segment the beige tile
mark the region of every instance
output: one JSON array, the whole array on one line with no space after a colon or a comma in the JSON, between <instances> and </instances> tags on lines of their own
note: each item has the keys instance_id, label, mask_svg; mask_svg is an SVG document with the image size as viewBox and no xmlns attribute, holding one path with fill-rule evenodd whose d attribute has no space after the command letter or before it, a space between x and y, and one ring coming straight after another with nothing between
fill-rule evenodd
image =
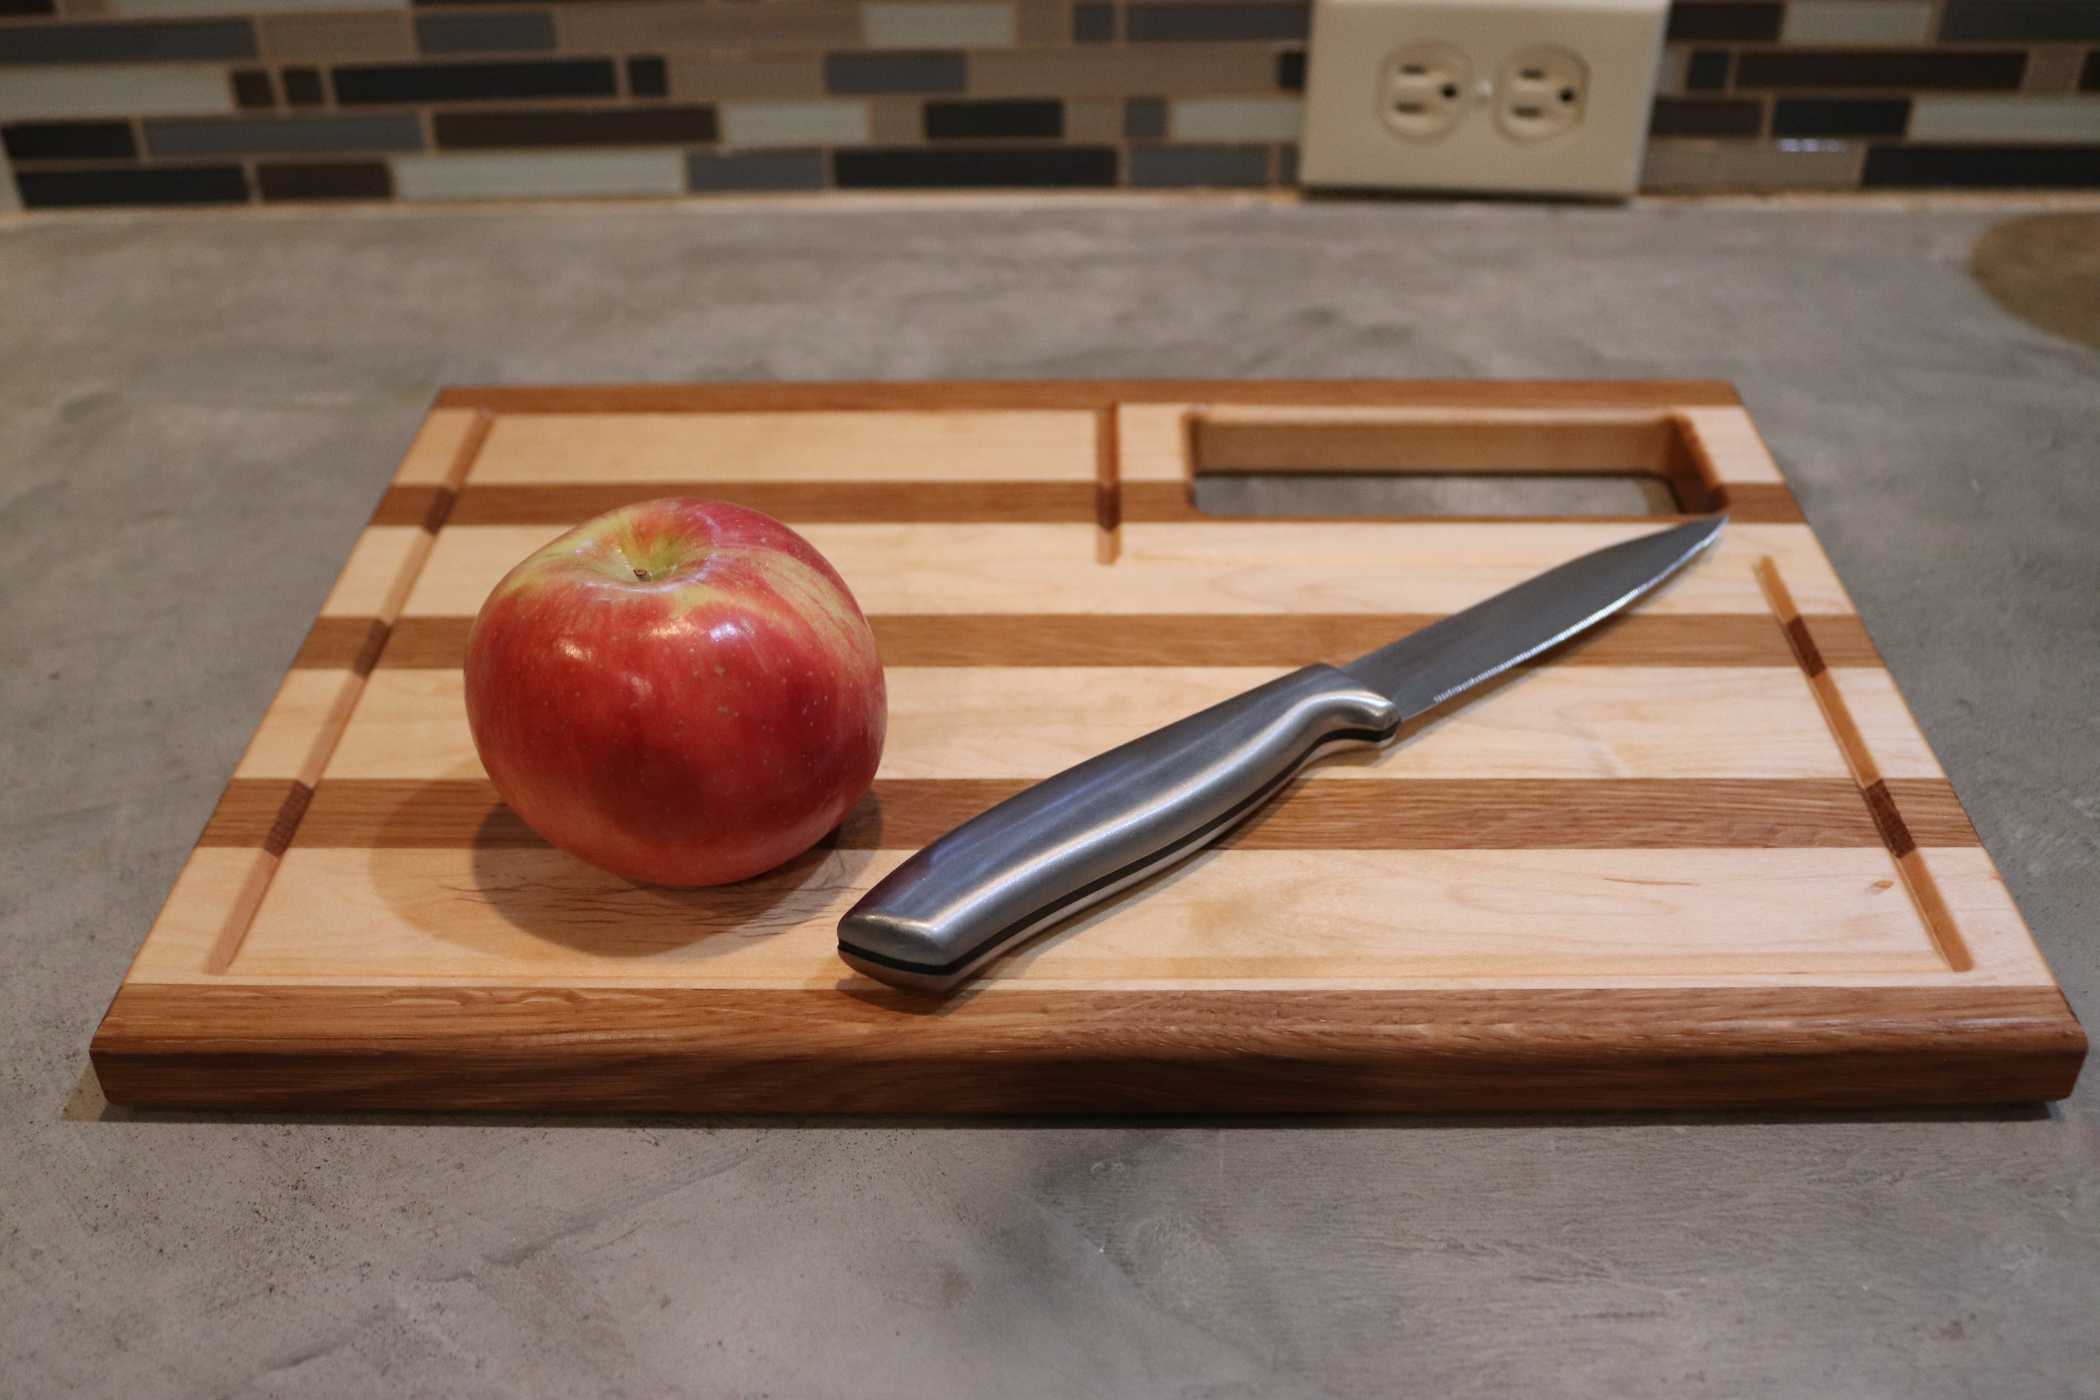
<instances>
[{"instance_id":1,"label":"beige tile","mask_svg":"<svg viewBox=\"0 0 2100 1400\"><path fill-rule=\"evenodd\" d=\"M865 144L870 138L870 119L865 101L826 101L798 102L732 102L720 106L723 143L731 147L751 147Z\"/></svg>"},{"instance_id":2,"label":"beige tile","mask_svg":"<svg viewBox=\"0 0 2100 1400\"><path fill-rule=\"evenodd\" d=\"M1298 97L1182 98L1170 104L1170 135L1177 141L1296 141L1300 131L1303 105Z\"/></svg>"},{"instance_id":3,"label":"beige tile","mask_svg":"<svg viewBox=\"0 0 2100 1400\"><path fill-rule=\"evenodd\" d=\"M0 69L0 118L124 116L133 114L180 115L226 112L234 109L225 67L125 65Z\"/></svg>"},{"instance_id":4,"label":"beige tile","mask_svg":"<svg viewBox=\"0 0 2100 1400\"><path fill-rule=\"evenodd\" d=\"M1071 8L1067 0L1016 0L1017 42L1023 46L1070 45L1073 35Z\"/></svg>"},{"instance_id":5,"label":"beige tile","mask_svg":"<svg viewBox=\"0 0 2100 1400\"><path fill-rule=\"evenodd\" d=\"M1662 50L1658 60L1655 82L1655 90L1658 95L1679 95L1684 93L1690 49L1682 47L1667 47Z\"/></svg>"},{"instance_id":6,"label":"beige tile","mask_svg":"<svg viewBox=\"0 0 2100 1400\"><path fill-rule=\"evenodd\" d=\"M1125 47L1090 45L1061 49L988 50L969 55L969 91L984 96L1046 96L1213 95L1274 92L1276 58L1267 46L1256 44L1148 44Z\"/></svg>"},{"instance_id":7,"label":"beige tile","mask_svg":"<svg viewBox=\"0 0 2100 1400\"><path fill-rule=\"evenodd\" d=\"M143 17L278 13L303 11L320 12L354 10L407 9L408 0L101 0L105 13Z\"/></svg>"},{"instance_id":8,"label":"beige tile","mask_svg":"<svg viewBox=\"0 0 2100 1400\"><path fill-rule=\"evenodd\" d=\"M378 12L267 16L258 21L265 56L278 61L315 63L385 60L414 56L415 48L405 11Z\"/></svg>"},{"instance_id":9,"label":"beige tile","mask_svg":"<svg viewBox=\"0 0 2100 1400\"><path fill-rule=\"evenodd\" d=\"M924 121L922 100L908 97L879 97L867 101L870 138L874 143L886 146L918 144L924 141Z\"/></svg>"},{"instance_id":10,"label":"beige tile","mask_svg":"<svg viewBox=\"0 0 2100 1400\"><path fill-rule=\"evenodd\" d=\"M56 13L66 16L96 16L110 13L110 0L57 0Z\"/></svg>"},{"instance_id":11,"label":"beige tile","mask_svg":"<svg viewBox=\"0 0 2100 1400\"><path fill-rule=\"evenodd\" d=\"M12 176L8 159L4 154L0 154L0 214L12 213L20 210L21 206Z\"/></svg>"},{"instance_id":12,"label":"beige tile","mask_svg":"<svg viewBox=\"0 0 2100 1400\"><path fill-rule=\"evenodd\" d=\"M1065 140L1077 144L1113 143L1123 138L1123 102L1115 99L1077 99L1067 103L1065 110Z\"/></svg>"},{"instance_id":13,"label":"beige tile","mask_svg":"<svg viewBox=\"0 0 2100 1400\"><path fill-rule=\"evenodd\" d=\"M825 88L818 54L729 56L673 53L667 59L670 97L677 100L716 100L740 98L787 98L822 95Z\"/></svg>"},{"instance_id":14,"label":"beige tile","mask_svg":"<svg viewBox=\"0 0 2100 1400\"><path fill-rule=\"evenodd\" d=\"M923 3L918 0L867 0L861 7L865 43L873 48L956 48L1012 46L1017 40L1017 25L1013 5L1005 3Z\"/></svg>"},{"instance_id":15,"label":"beige tile","mask_svg":"<svg viewBox=\"0 0 2100 1400\"><path fill-rule=\"evenodd\" d=\"M2022 86L2024 92L2032 94L2068 94L2077 91L2087 54L2086 47L2073 45L2040 46L2031 50Z\"/></svg>"},{"instance_id":16,"label":"beige tile","mask_svg":"<svg viewBox=\"0 0 2100 1400\"><path fill-rule=\"evenodd\" d=\"M1909 134L1913 141L2100 141L2100 95L2093 96L1945 97L1920 97L1914 102Z\"/></svg>"},{"instance_id":17,"label":"beige tile","mask_svg":"<svg viewBox=\"0 0 2100 1400\"><path fill-rule=\"evenodd\" d=\"M395 158L393 165L399 198L412 201L560 197L610 197L672 195L684 193L684 163L677 150L625 151L616 150L550 154L454 155Z\"/></svg>"},{"instance_id":18,"label":"beige tile","mask_svg":"<svg viewBox=\"0 0 2100 1400\"><path fill-rule=\"evenodd\" d=\"M847 0L767 0L763 3L722 4L601 3L563 6L557 10L561 47L569 51L659 51L683 48L711 48L735 50L823 49L857 46L862 35L858 7Z\"/></svg>"},{"instance_id":19,"label":"beige tile","mask_svg":"<svg viewBox=\"0 0 2100 1400\"><path fill-rule=\"evenodd\" d=\"M1781 37L1786 43L1820 43L1901 44L1925 42L1929 37L1933 7L1929 0L1795 0L1788 10Z\"/></svg>"},{"instance_id":20,"label":"beige tile","mask_svg":"<svg viewBox=\"0 0 2100 1400\"><path fill-rule=\"evenodd\" d=\"M1771 144L1660 140L1650 141L1640 188L1649 193L1846 188L1857 187L1864 151L1862 146L1839 142L1794 142Z\"/></svg>"}]
</instances>

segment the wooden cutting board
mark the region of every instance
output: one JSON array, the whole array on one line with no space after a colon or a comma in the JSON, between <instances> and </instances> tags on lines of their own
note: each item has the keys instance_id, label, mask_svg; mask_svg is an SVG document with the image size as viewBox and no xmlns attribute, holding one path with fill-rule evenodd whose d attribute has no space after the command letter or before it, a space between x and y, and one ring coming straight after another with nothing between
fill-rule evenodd
<instances>
[{"instance_id":1,"label":"wooden cutting board","mask_svg":"<svg viewBox=\"0 0 2100 1400\"><path fill-rule=\"evenodd\" d=\"M91 1054L111 1101L145 1105L865 1112L1482 1110L2032 1100L2069 1094L2086 1042L2020 916L1747 414L1722 383L1091 382L447 390L439 399L327 602L97 1033ZM546 847L495 799L464 725L460 667L470 619L502 572L561 528L619 503L677 491L737 500L792 522L840 568L873 622L889 673L891 734L875 790L828 843L774 874L727 889L676 891L631 886ZM1301 663L1345 659L1549 567L1671 517L1225 520L1196 508L1194 473L1299 472L1641 473L1662 479L1685 511L1728 510L1725 542L1636 611L1419 728L1386 753L1326 763L1219 847L1001 962L945 1003L860 981L832 953L839 913L910 851L1028 782Z\"/></svg>"}]
</instances>

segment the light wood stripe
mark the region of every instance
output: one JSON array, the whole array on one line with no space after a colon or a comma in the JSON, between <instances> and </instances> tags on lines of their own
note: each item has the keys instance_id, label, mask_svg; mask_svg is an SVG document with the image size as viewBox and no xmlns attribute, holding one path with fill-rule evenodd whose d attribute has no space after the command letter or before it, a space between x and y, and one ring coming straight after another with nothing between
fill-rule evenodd
<instances>
[{"instance_id":1,"label":"light wood stripe","mask_svg":"<svg viewBox=\"0 0 2100 1400\"><path fill-rule=\"evenodd\" d=\"M1727 514L1733 522L1769 524L1805 524L1805 517L1790 488L1781 483L1723 482L1717 488L1717 508Z\"/></svg>"},{"instance_id":2,"label":"light wood stripe","mask_svg":"<svg viewBox=\"0 0 2100 1400\"><path fill-rule=\"evenodd\" d=\"M1300 615L1140 615L1110 620L1080 614L1021 615L877 616L870 618L885 665L917 667L1168 666L1294 666L1319 661L1342 663L1440 620L1437 616L1356 614ZM1612 620L1553 653L1545 664L1588 666L1784 666L1791 655L1784 635L1770 619L1741 614L1671 615L1636 613ZM408 617L394 627L380 663L387 668L441 669L462 667L472 617ZM322 619L294 664L309 667L346 666L366 639L356 619ZM1845 615L1813 619L1837 666L1879 667L1880 658L1859 618Z\"/></svg>"},{"instance_id":3,"label":"light wood stripe","mask_svg":"<svg viewBox=\"0 0 2100 1400\"><path fill-rule=\"evenodd\" d=\"M619 507L668 495L680 494L730 502L764 512L788 523L829 522L972 524L1085 522L1095 519L1097 486L1090 482L1023 480L923 481L836 481L699 480L683 482L609 482L521 485L469 485L451 514L452 524L483 526L540 525L562 529Z\"/></svg>"},{"instance_id":4,"label":"light wood stripe","mask_svg":"<svg viewBox=\"0 0 2100 1400\"><path fill-rule=\"evenodd\" d=\"M1440 614L1461 610L1585 553L1654 531L1654 523L1339 523L1309 526L1286 522L1122 523L1120 556L1111 567L1096 564L1098 529L1091 521L1043 524L810 523L798 528L845 578L865 613L894 615L1035 614L1052 604L1058 612L1127 616L1153 614ZM1815 615L1857 612L1807 529L1739 523L1726 530L1719 544L1640 607L1644 614L1770 613L1752 563L1770 556L1784 569L1802 610ZM472 615L508 569L546 543L553 528L454 525L442 531L405 606L405 616Z\"/></svg>"}]
</instances>

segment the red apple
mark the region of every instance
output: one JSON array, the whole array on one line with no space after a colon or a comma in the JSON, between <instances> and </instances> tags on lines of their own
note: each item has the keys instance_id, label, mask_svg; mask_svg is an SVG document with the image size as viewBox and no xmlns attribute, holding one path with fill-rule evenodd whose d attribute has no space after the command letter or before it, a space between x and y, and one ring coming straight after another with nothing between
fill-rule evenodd
<instances>
[{"instance_id":1,"label":"red apple","mask_svg":"<svg viewBox=\"0 0 2100 1400\"><path fill-rule=\"evenodd\" d=\"M886 689L872 631L839 574L804 538L761 512L726 503L669 497L624 507L579 525L512 568L483 604L469 637L465 670L467 717L482 762L501 797L547 840L586 861L636 881L683 886L719 884L759 874L805 851L838 824L873 781L886 734Z\"/></svg>"}]
</instances>

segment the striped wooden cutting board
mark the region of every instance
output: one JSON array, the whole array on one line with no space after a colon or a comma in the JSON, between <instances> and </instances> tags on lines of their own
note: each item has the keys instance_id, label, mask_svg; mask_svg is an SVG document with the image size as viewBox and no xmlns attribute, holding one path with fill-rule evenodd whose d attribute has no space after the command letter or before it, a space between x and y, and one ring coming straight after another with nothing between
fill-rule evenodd
<instances>
[{"instance_id":1,"label":"striped wooden cutting board","mask_svg":"<svg viewBox=\"0 0 2100 1400\"><path fill-rule=\"evenodd\" d=\"M1734 392L1719 383L1100 382L451 390L441 396L344 571L94 1039L93 1058L111 1101L169 1105L909 1112L1482 1109L2015 1100L2068 1094L2084 1054L2083 1033ZM765 878L704 892L637 888L546 847L494 798L465 729L460 668L469 621L500 574L559 529L618 503L677 491L734 499L789 520L838 566L872 619L889 673L891 734L875 790L827 844ZM1001 962L958 997L937 1004L854 978L832 953L839 913L910 851L1028 782L1309 660L1342 660L1578 554L1657 525L1657 517L1224 520L1195 508L1192 475L1263 470L1644 473L1663 478L1686 510L1731 513L1724 543L1633 613L1437 717L1385 753L1326 763L1216 849Z\"/></svg>"}]
</instances>

